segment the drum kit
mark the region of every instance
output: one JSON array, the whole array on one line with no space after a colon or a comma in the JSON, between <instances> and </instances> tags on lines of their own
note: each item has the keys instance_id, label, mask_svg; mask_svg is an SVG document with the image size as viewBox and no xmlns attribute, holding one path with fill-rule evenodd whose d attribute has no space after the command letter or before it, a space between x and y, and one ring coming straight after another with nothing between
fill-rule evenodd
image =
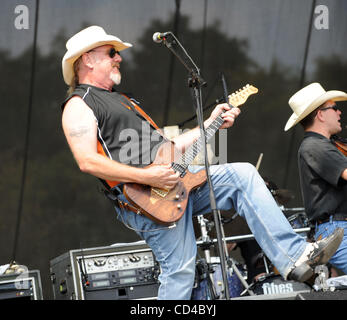
<instances>
[{"instance_id":1,"label":"drum kit","mask_svg":"<svg viewBox=\"0 0 347 320\"><path fill-rule=\"evenodd\" d=\"M226 255L227 275L227 284L230 299L261 299L265 297L269 299L278 297L293 296L298 293L310 291L310 286L305 283L285 280L267 258L255 240L247 225L246 221L235 212L221 212L223 240ZM219 258L215 251L215 244L217 240L214 231L214 223L211 215L194 217L194 227L197 238L198 253L195 282L192 294L192 300L216 300L225 298L224 286ZM294 197L290 191L278 189L273 183L264 179L270 191L295 232L307 238L310 231L309 223L304 208L293 208L283 207Z\"/></svg>"}]
</instances>

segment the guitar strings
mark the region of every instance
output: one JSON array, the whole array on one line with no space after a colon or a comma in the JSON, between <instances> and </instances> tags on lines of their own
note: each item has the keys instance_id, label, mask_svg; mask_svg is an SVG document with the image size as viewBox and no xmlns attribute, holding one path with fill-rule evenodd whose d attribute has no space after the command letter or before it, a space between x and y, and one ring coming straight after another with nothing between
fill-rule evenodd
<instances>
[{"instance_id":1,"label":"guitar strings","mask_svg":"<svg viewBox=\"0 0 347 320\"><path fill-rule=\"evenodd\" d=\"M203 136L200 136L194 144L190 147L188 149L181 157L177 162L172 165L173 169L176 171L180 172L182 174L193 161L201 149ZM220 127L224 121L221 116L221 113L212 123L207 129L206 127L206 135L208 141L215 133Z\"/></svg>"}]
</instances>

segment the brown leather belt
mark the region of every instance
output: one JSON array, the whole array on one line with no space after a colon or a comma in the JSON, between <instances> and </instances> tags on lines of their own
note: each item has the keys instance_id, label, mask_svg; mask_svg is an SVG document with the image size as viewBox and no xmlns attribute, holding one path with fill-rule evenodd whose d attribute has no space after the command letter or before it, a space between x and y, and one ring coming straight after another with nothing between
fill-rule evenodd
<instances>
[{"instance_id":1,"label":"brown leather belt","mask_svg":"<svg viewBox=\"0 0 347 320\"><path fill-rule=\"evenodd\" d=\"M332 215L332 221L347 221L347 213L337 213ZM330 221L330 217L325 219L319 220L317 220L317 224L319 225L323 223L329 222Z\"/></svg>"},{"instance_id":2,"label":"brown leather belt","mask_svg":"<svg viewBox=\"0 0 347 320\"><path fill-rule=\"evenodd\" d=\"M117 205L118 203L119 208L131 211L137 214L143 214L141 209L131 205L132 204L130 204L126 202L124 202L118 199L118 201L114 203Z\"/></svg>"},{"instance_id":3,"label":"brown leather belt","mask_svg":"<svg viewBox=\"0 0 347 320\"><path fill-rule=\"evenodd\" d=\"M143 212L141 209L134 206L130 204L119 199L118 196L120 193L120 191L115 190L101 189L102 192L113 204L122 209L128 210L133 212L137 214L143 214Z\"/></svg>"}]
</instances>

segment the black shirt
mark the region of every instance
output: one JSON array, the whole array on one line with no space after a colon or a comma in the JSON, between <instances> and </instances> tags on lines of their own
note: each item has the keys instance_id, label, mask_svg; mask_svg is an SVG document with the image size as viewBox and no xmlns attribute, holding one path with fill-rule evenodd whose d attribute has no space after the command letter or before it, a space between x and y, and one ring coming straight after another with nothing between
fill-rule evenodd
<instances>
[{"instance_id":1,"label":"black shirt","mask_svg":"<svg viewBox=\"0 0 347 320\"><path fill-rule=\"evenodd\" d=\"M69 99L74 96L80 96L84 101L92 110L97 121L98 133L98 141L102 147L105 155L112 159L122 163L134 166L141 167L148 165L153 162L157 149L163 140L163 136L134 108L134 104L140 104L134 99L126 96L114 90L110 91L90 85L80 84L76 88L72 94L63 102L62 109Z\"/></svg>"},{"instance_id":2,"label":"black shirt","mask_svg":"<svg viewBox=\"0 0 347 320\"><path fill-rule=\"evenodd\" d=\"M347 213L347 181L341 178L341 174L347 167L347 158L335 147L331 141L322 135L314 132L306 132L304 138L298 151L298 160L300 180L305 209L309 221L314 221L324 219L335 213Z\"/></svg>"}]
</instances>

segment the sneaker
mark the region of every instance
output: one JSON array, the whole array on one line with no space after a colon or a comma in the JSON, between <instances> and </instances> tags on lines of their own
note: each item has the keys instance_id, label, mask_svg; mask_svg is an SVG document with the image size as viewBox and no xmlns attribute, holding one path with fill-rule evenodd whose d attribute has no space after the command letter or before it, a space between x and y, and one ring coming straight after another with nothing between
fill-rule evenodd
<instances>
[{"instance_id":1,"label":"sneaker","mask_svg":"<svg viewBox=\"0 0 347 320\"><path fill-rule=\"evenodd\" d=\"M343 238L344 232L344 228L336 228L332 234L325 238L312 243L308 243L308 244L304 252L296 262L293 269L288 276L288 279L297 281L302 282L306 281L314 275L314 271L313 268L318 265L322 265L327 263L334 254L338 248Z\"/></svg>"}]
</instances>

